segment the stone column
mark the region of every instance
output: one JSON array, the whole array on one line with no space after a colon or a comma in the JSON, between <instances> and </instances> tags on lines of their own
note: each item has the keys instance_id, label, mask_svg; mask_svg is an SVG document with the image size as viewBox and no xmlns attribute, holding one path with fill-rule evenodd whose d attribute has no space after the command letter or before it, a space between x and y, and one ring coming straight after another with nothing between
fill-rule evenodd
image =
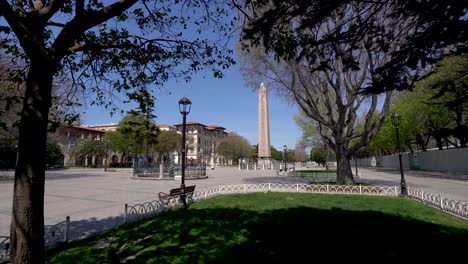
<instances>
[{"instance_id":1,"label":"stone column","mask_svg":"<svg viewBox=\"0 0 468 264\"><path fill-rule=\"evenodd\" d=\"M268 95L266 87L262 82L259 91L259 115L258 128L259 132L258 137L258 165L264 167L270 167L271 163L270 135L269 119L268 102Z\"/></svg>"}]
</instances>

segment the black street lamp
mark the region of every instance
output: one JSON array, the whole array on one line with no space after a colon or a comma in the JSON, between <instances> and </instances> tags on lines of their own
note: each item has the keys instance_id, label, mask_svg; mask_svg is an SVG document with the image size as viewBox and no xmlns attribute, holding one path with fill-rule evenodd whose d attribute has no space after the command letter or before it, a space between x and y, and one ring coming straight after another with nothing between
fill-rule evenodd
<instances>
[{"instance_id":1,"label":"black street lamp","mask_svg":"<svg viewBox=\"0 0 468 264\"><path fill-rule=\"evenodd\" d=\"M355 173L356 177L359 177L358 172L358 165L357 158L355 155L354 159L355 157Z\"/></svg>"},{"instance_id":2,"label":"black street lamp","mask_svg":"<svg viewBox=\"0 0 468 264\"><path fill-rule=\"evenodd\" d=\"M287 166L286 159L287 155L286 157L287 146L285 144L284 147L284 166L285 176L287 172Z\"/></svg>"},{"instance_id":3,"label":"black street lamp","mask_svg":"<svg viewBox=\"0 0 468 264\"><path fill-rule=\"evenodd\" d=\"M179 110L183 117L182 136L182 167L181 174L182 172L181 179L181 193L180 198L185 209L187 206L186 202L185 185L185 178L186 156L186 117L189 113L191 108L191 102L188 98L184 97L179 101Z\"/></svg>"},{"instance_id":4,"label":"black street lamp","mask_svg":"<svg viewBox=\"0 0 468 264\"><path fill-rule=\"evenodd\" d=\"M400 115L396 112L394 112L391 117L392 125L396 128L396 132L398 148L399 158L399 162L401 178L401 196L407 196L407 191L403 168L401 150L400 138L399 131L399 127L401 123L401 119Z\"/></svg>"}]
</instances>

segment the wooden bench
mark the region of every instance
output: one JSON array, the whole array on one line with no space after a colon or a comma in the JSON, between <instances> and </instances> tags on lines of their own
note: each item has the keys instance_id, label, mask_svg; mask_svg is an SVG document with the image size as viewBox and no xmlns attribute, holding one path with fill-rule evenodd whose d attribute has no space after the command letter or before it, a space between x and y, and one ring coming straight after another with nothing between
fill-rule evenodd
<instances>
[{"instance_id":1,"label":"wooden bench","mask_svg":"<svg viewBox=\"0 0 468 264\"><path fill-rule=\"evenodd\" d=\"M174 188L169 191L169 194L162 192L161 191L158 195L160 201L163 206L163 207L168 208L171 202L175 202L179 200L180 196L182 193L182 188ZM185 200L184 206L193 202L193 194L195 189L195 185L193 186L186 186L185 188L186 202Z\"/></svg>"}]
</instances>

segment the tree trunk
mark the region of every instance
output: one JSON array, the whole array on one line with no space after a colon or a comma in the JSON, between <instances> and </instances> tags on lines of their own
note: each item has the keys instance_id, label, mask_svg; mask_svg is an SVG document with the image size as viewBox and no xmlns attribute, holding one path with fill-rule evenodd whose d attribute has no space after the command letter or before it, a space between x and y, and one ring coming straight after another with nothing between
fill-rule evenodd
<instances>
[{"instance_id":1,"label":"tree trunk","mask_svg":"<svg viewBox=\"0 0 468 264\"><path fill-rule=\"evenodd\" d=\"M355 184L351 168L351 163L350 165L349 157L346 156L342 147L343 146L337 145L335 155L336 153L337 167L337 184L340 185Z\"/></svg>"},{"instance_id":2,"label":"tree trunk","mask_svg":"<svg viewBox=\"0 0 468 264\"><path fill-rule=\"evenodd\" d=\"M443 150L443 145L442 138L440 137L434 137L436 141L436 144L439 150Z\"/></svg>"},{"instance_id":3,"label":"tree trunk","mask_svg":"<svg viewBox=\"0 0 468 264\"><path fill-rule=\"evenodd\" d=\"M31 62L26 84L26 88L19 128L18 155L15 176L10 236L11 248L10 254L12 263L44 263L44 201L45 167L48 115L51 102L51 93L53 74L54 70L38 59Z\"/></svg>"}]
</instances>

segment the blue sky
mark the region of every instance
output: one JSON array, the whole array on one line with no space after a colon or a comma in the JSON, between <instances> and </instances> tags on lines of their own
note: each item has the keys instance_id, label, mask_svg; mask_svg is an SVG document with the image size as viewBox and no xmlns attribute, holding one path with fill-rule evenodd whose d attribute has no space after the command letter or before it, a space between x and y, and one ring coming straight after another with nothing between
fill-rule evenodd
<instances>
[{"instance_id":1,"label":"blue sky","mask_svg":"<svg viewBox=\"0 0 468 264\"><path fill-rule=\"evenodd\" d=\"M178 81L172 80L167 83L165 87L155 93L156 101L155 113L157 117L154 121L158 124L174 124L179 123L183 120L178 109L178 102L184 95L192 101L192 109L187 118L188 121L197 121L206 125L215 124L225 127L227 132L235 132L247 138L251 144L258 144L258 93L245 85L237 64L223 72L225 77L221 79L213 78L211 72L202 72L193 76L193 80L188 83L182 80ZM276 149L281 150L285 144L292 149L301 135L301 132L294 121L294 117L298 112L298 107L269 91L270 139L271 143ZM123 117L120 113L110 117L109 111L101 107L87 106L81 114L81 121L83 125L90 125L116 123ZM136 107L135 104L121 105L124 112ZM212 38L217 34L211 32L203 32L204 37ZM237 33L229 42L233 44L238 38ZM127 27L133 32L137 29L131 24ZM189 35L196 35L188 29ZM4 20L0 19L0 24L5 24Z\"/></svg>"},{"instance_id":2,"label":"blue sky","mask_svg":"<svg viewBox=\"0 0 468 264\"><path fill-rule=\"evenodd\" d=\"M225 127L227 132L235 132L247 138L251 144L258 144L258 93L245 85L237 64L224 72L225 78L217 79L211 76L209 72L193 76L193 80L188 83L182 80L178 82L174 80L168 82L165 87L155 93L156 100L155 111L157 124L175 124L183 121L178 109L178 102L184 95L192 101L192 108L190 113L187 117L187 121L197 121L206 125L215 124ZM281 150L285 144L290 148L294 147L302 133L294 121L294 117L298 112L297 106L276 95L273 91L269 91L270 136L271 144L277 149ZM107 110L100 108L88 107L82 115L82 123L86 125L116 123L123 117L120 115L110 116ZM135 106L130 104L122 106L124 110L128 110Z\"/></svg>"}]
</instances>

